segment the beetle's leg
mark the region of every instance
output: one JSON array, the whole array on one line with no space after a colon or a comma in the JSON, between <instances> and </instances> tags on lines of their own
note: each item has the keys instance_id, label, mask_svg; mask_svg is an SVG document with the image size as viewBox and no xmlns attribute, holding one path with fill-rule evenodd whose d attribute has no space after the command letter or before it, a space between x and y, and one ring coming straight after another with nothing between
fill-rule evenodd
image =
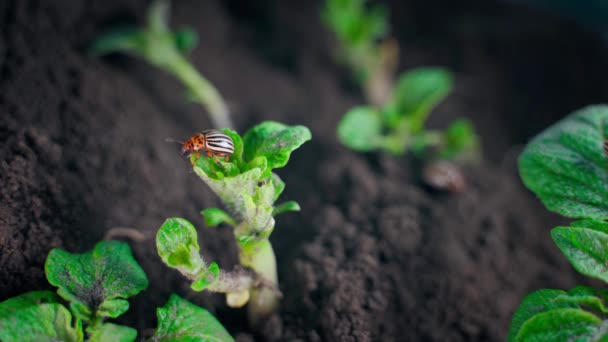
<instances>
[{"instance_id":1,"label":"beetle's leg","mask_svg":"<svg viewBox=\"0 0 608 342\"><path fill-rule=\"evenodd\" d=\"M230 155L229 157L229 155L225 155L224 158L225 162L229 162Z\"/></svg>"},{"instance_id":2,"label":"beetle's leg","mask_svg":"<svg viewBox=\"0 0 608 342\"><path fill-rule=\"evenodd\" d=\"M210 150L206 150L206 153L208 157L210 157L214 156L213 152Z\"/></svg>"}]
</instances>

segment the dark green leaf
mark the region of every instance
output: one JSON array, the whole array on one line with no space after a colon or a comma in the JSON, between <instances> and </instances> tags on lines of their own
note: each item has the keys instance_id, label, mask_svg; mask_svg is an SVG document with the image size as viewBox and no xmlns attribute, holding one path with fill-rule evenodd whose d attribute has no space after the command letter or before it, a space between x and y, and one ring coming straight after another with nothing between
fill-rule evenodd
<instances>
[{"instance_id":1,"label":"dark green leaf","mask_svg":"<svg viewBox=\"0 0 608 342\"><path fill-rule=\"evenodd\" d=\"M593 340L602 322L598 317L588 312L579 309L571 308L559 308L537 314L525 322L522 326L514 341L545 341L549 342L556 341L589 341Z\"/></svg>"},{"instance_id":2,"label":"dark green leaf","mask_svg":"<svg viewBox=\"0 0 608 342\"><path fill-rule=\"evenodd\" d=\"M244 161L248 162L252 160L256 157L263 156L267 159L269 171L273 169L285 166L289 159L291 153L305 142L311 139L311 134L309 129L303 126L287 126L278 122L266 121L249 130L243 137L244 152L243 157Z\"/></svg>"},{"instance_id":3,"label":"dark green leaf","mask_svg":"<svg viewBox=\"0 0 608 342\"><path fill-rule=\"evenodd\" d=\"M200 212L204 216L205 224L211 227L216 226L222 223L227 223L233 226L237 226L237 222L225 211L218 208L209 208Z\"/></svg>"},{"instance_id":4,"label":"dark green leaf","mask_svg":"<svg viewBox=\"0 0 608 342\"><path fill-rule=\"evenodd\" d=\"M576 308L577 306L573 304L555 301L558 298L566 294L566 292L561 290L543 289L534 292L528 295L522 302L514 314L509 328L508 337L508 341L511 342L515 341L515 339L524 323L539 313L549 311L558 308Z\"/></svg>"},{"instance_id":5,"label":"dark green leaf","mask_svg":"<svg viewBox=\"0 0 608 342\"><path fill-rule=\"evenodd\" d=\"M57 302L59 297L48 291L34 291L12 298L0 303L0 340L4 342L17 342L24 341L25 335L29 341L83 341L83 336L82 326L80 320L76 319L74 325L72 325L72 317L69 311L62 305Z\"/></svg>"},{"instance_id":6,"label":"dark green leaf","mask_svg":"<svg viewBox=\"0 0 608 342\"><path fill-rule=\"evenodd\" d=\"M552 238L577 271L588 276L608 282L608 223L602 221L588 220L574 222L571 227L556 227L551 231Z\"/></svg>"},{"instance_id":7,"label":"dark green leaf","mask_svg":"<svg viewBox=\"0 0 608 342\"><path fill-rule=\"evenodd\" d=\"M565 302L575 304L581 307L605 314L608 313L608 311L605 305L605 290L596 290L592 288L584 286L578 286L570 290L569 290L567 295L560 296L560 297L556 299L560 302Z\"/></svg>"},{"instance_id":8,"label":"dark green leaf","mask_svg":"<svg viewBox=\"0 0 608 342\"><path fill-rule=\"evenodd\" d=\"M145 47L145 33L137 28L131 27L127 27L123 28L117 28L107 32L96 39L94 43L90 46L89 51L91 54L99 56L117 52L121 52L140 53Z\"/></svg>"},{"instance_id":9,"label":"dark green leaf","mask_svg":"<svg viewBox=\"0 0 608 342\"><path fill-rule=\"evenodd\" d=\"M411 70L401 75L397 83L394 94L394 102L395 110L387 111L386 123L389 127L393 128L397 127L403 118L408 118L413 134L423 129L425 120L432 109L449 94L452 88L453 80L450 72L441 68L424 67Z\"/></svg>"},{"instance_id":10,"label":"dark green leaf","mask_svg":"<svg viewBox=\"0 0 608 342\"><path fill-rule=\"evenodd\" d=\"M198 42L198 35L195 31L190 28L182 28L184 29L177 30L174 34L175 43L178 50L184 54L188 54L197 46Z\"/></svg>"},{"instance_id":11,"label":"dark green leaf","mask_svg":"<svg viewBox=\"0 0 608 342\"><path fill-rule=\"evenodd\" d=\"M608 219L608 161L603 149L604 142L608 135L608 106L597 105L584 108L575 112L547 129L529 143L519 159L519 168L522 179L526 186L538 196L549 210L557 212L567 217L580 218Z\"/></svg>"},{"instance_id":12,"label":"dark green leaf","mask_svg":"<svg viewBox=\"0 0 608 342\"><path fill-rule=\"evenodd\" d=\"M298 203L294 201L289 201L281 204L275 207L273 211L272 215L275 216L282 213L290 211L300 211L300 207Z\"/></svg>"},{"instance_id":13,"label":"dark green leaf","mask_svg":"<svg viewBox=\"0 0 608 342\"><path fill-rule=\"evenodd\" d=\"M197 232L194 226L188 221L182 218L169 218L163 224L159 230L156 237L157 251L164 263L171 267L176 269L189 278L194 278L207 268L199 253L200 250L197 239Z\"/></svg>"},{"instance_id":14,"label":"dark green leaf","mask_svg":"<svg viewBox=\"0 0 608 342\"><path fill-rule=\"evenodd\" d=\"M224 342L235 341L216 318L206 310L191 303L173 294L166 305L162 308L157 309L158 326L152 338L153 341L162 342L188 341L189 342L209 342L213 341Z\"/></svg>"},{"instance_id":15,"label":"dark green leaf","mask_svg":"<svg viewBox=\"0 0 608 342\"><path fill-rule=\"evenodd\" d=\"M49 253L45 265L45 269L48 281L53 285L59 287L58 294L70 302L72 306L78 309L74 311L77 315L83 313L82 307L86 308L89 313L94 313L108 301L115 299L125 299L137 294L148 286L148 280L143 270L134 259L127 243L116 241L102 241L96 245L92 251L82 254L72 254L59 249L54 249ZM110 313L102 310L97 315L117 314L113 310L118 307L114 304L109 304ZM79 318L88 321L92 319L88 314Z\"/></svg>"},{"instance_id":16,"label":"dark green leaf","mask_svg":"<svg viewBox=\"0 0 608 342\"><path fill-rule=\"evenodd\" d=\"M134 341L137 337L137 330L130 327L109 323L104 323L100 329L94 331L89 338L88 342L130 342Z\"/></svg>"},{"instance_id":17,"label":"dark green leaf","mask_svg":"<svg viewBox=\"0 0 608 342\"><path fill-rule=\"evenodd\" d=\"M359 151L370 151L378 148L382 142L382 124L380 115L377 110L371 107L356 107L348 111L338 124L337 132L340 140L344 145Z\"/></svg>"}]
</instances>

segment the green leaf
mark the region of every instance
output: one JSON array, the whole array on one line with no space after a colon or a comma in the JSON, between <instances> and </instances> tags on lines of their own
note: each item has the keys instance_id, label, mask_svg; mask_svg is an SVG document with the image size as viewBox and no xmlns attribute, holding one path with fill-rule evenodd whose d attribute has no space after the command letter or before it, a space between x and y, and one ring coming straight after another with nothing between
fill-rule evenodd
<instances>
[{"instance_id":1,"label":"green leaf","mask_svg":"<svg viewBox=\"0 0 608 342\"><path fill-rule=\"evenodd\" d=\"M479 157L479 139L475 133L472 123L468 120L464 119L459 119L452 122L443 135L443 142L439 157L442 159L456 159L469 161L472 160L477 160Z\"/></svg>"},{"instance_id":2,"label":"green leaf","mask_svg":"<svg viewBox=\"0 0 608 342\"><path fill-rule=\"evenodd\" d=\"M116 52L122 52L137 53L144 50L146 43L145 32L133 27L123 27L114 29L105 33L96 39L93 44L89 48L89 53L90 53L96 56L100 56Z\"/></svg>"},{"instance_id":3,"label":"green leaf","mask_svg":"<svg viewBox=\"0 0 608 342\"><path fill-rule=\"evenodd\" d=\"M123 342L130 342L134 341L137 337L137 330L127 326L124 326L111 323L104 323L101 327L93 332L89 338L88 342L104 342L108 341Z\"/></svg>"},{"instance_id":4,"label":"green leaf","mask_svg":"<svg viewBox=\"0 0 608 342\"><path fill-rule=\"evenodd\" d=\"M337 130L339 140L346 146L359 151L370 151L379 147L382 140L382 123L380 115L377 110L371 107L356 107L348 111L340 121Z\"/></svg>"},{"instance_id":5,"label":"green leaf","mask_svg":"<svg viewBox=\"0 0 608 342\"><path fill-rule=\"evenodd\" d=\"M198 33L190 28L183 28L178 30L174 33L174 38L176 46L180 52L184 54L188 54L197 46L198 42Z\"/></svg>"},{"instance_id":6,"label":"green leaf","mask_svg":"<svg viewBox=\"0 0 608 342\"><path fill-rule=\"evenodd\" d=\"M103 302L99 307L98 311L98 315L105 317L116 318L128 311L129 307L129 301L122 299L108 299Z\"/></svg>"},{"instance_id":7,"label":"green leaf","mask_svg":"<svg viewBox=\"0 0 608 342\"><path fill-rule=\"evenodd\" d=\"M9 299L0 303L0 340L4 342L23 341L25 336L31 341L83 341L83 334L81 321L77 318L72 326L72 315L65 307L57 302L59 299L56 295L48 291L32 291Z\"/></svg>"},{"instance_id":8,"label":"green leaf","mask_svg":"<svg viewBox=\"0 0 608 342\"><path fill-rule=\"evenodd\" d=\"M182 218L168 218L160 228L157 234L156 241L158 254L166 265L176 269L185 276L191 279L195 278L202 272L206 271L206 265L199 252L200 250L197 239L197 232L194 226L188 221Z\"/></svg>"},{"instance_id":9,"label":"green leaf","mask_svg":"<svg viewBox=\"0 0 608 342\"><path fill-rule=\"evenodd\" d=\"M45 265L45 269L48 281L53 285L59 287L58 294L71 303L72 306L87 308L89 313L95 313L99 308L103 308L104 304L109 306L110 312L101 310L97 316L104 316L108 314L117 314L116 305L105 303L114 299L125 299L137 294L148 286L148 280L143 270L134 259L128 244L120 241L102 241L95 246L93 250L83 254L74 254L58 249L54 249L49 253ZM78 316L83 310L76 310L77 317L86 321L93 319L90 315Z\"/></svg>"},{"instance_id":10,"label":"green leaf","mask_svg":"<svg viewBox=\"0 0 608 342\"><path fill-rule=\"evenodd\" d=\"M433 108L448 95L452 88L453 80L452 74L444 68L423 67L412 70L402 74L399 79L395 88L393 104L396 110L386 111L385 123L388 127L393 128L397 127L403 118L407 118L410 122L412 133L416 133L423 129L426 119Z\"/></svg>"},{"instance_id":11,"label":"green leaf","mask_svg":"<svg viewBox=\"0 0 608 342\"><path fill-rule=\"evenodd\" d=\"M570 218L581 218L608 219L608 161L603 149L604 142L608 135L608 106L601 105L587 107L577 111L548 128L536 137L529 143L519 159L519 171L525 185L537 195L548 209Z\"/></svg>"},{"instance_id":12,"label":"green leaf","mask_svg":"<svg viewBox=\"0 0 608 342\"><path fill-rule=\"evenodd\" d=\"M216 318L206 310L191 303L174 294L173 294L165 306L157 309L158 326L151 341L162 342L175 342L179 341L198 342L209 342L213 341L224 342L235 341Z\"/></svg>"},{"instance_id":13,"label":"green leaf","mask_svg":"<svg viewBox=\"0 0 608 342\"><path fill-rule=\"evenodd\" d=\"M277 174L273 173L271 175L271 183L272 181L274 187L275 193L273 200L274 201L276 201L284 190L285 188L285 184Z\"/></svg>"},{"instance_id":14,"label":"green leaf","mask_svg":"<svg viewBox=\"0 0 608 342\"><path fill-rule=\"evenodd\" d=\"M204 216L205 224L211 227L216 226L222 223L227 223L233 226L237 226L237 222L225 211L218 208L209 208L200 212Z\"/></svg>"},{"instance_id":15,"label":"green leaf","mask_svg":"<svg viewBox=\"0 0 608 342\"><path fill-rule=\"evenodd\" d=\"M608 313L608 311L605 305L606 290L596 290L592 288L585 286L578 286L570 290L569 290L567 295L563 295L557 298L557 301L564 303L570 303L599 312L604 314Z\"/></svg>"},{"instance_id":16,"label":"green leaf","mask_svg":"<svg viewBox=\"0 0 608 342\"><path fill-rule=\"evenodd\" d=\"M217 280L220 273L220 269L218 264L214 262L211 262L206 271L200 275L199 279L192 283L191 288L194 290L199 292L202 291Z\"/></svg>"},{"instance_id":17,"label":"green leaf","mask_svg":"<svg viewBox=\"0 0 608 342\"><path fill-rule=\"evenodd\" d=\"M273 121L265 121L249 130L243 137L243 141L244 149L243 158L245 162L249 162L256 157L263 156L267 159L269 170L282 167L286 165L292 152L298 148L305 142L311 139L311 134L309 129L303 126L289 126Z\"/></svg>"},{"instance_id":18,"label":"green leaf","mask_svg":"<svg viewBox=\"0 0 608 342\"><path fill-rule=\"evenodd\" d=\"M566 294L566 292L561 290L543 289L534 292L528 295L522 302L514 314L509 329L507 341L512 342L516 340L516 337L524 323L537 314L559 308L576 308L577 306L573 304L555 301L558 298Z\"/></svg>"},{"instance_id":19,"label":"green leaf","mask_svg":"<svg viewBox=\"0 0 608 342\"><path fill-rule=\"evenodd\" d=\"M273 211L272 215L275 216L282 213L290 211L300 211L301 209L298 203L294 201L289 201L281 204L275 207Z\"/></svg>"},{"instance_id":20,"label":"green leaf","mask_svg":"<svg viewBox=\"0 0 608 342\"><path fill-rule=\"evenodd\" d=\"M568 259L576 270L585 275L608 282L608 222L589 220L574 222L571 227L556 227L551 231L551 235L556 244Z\"/></svg>"},{"instance_id":21,"label":"green leaf","mask_svg":"<svg viewBox=\"0 0 608 342\"><path fill-rule=\"evenodd\" d=\"M571 308L559 308L550 311L539 313L525 322L522 326L514 341L589 341L596 340L598 331L602 322L600 318L588 312L579 309Z\"/></svg>"}]
</instances>

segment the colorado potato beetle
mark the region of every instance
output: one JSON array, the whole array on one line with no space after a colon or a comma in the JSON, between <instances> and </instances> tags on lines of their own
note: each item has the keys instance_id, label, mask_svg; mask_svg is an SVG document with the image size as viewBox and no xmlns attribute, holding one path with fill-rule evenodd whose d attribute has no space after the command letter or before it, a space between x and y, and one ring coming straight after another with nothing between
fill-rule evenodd
<instances>
[{"instance_id":1,"label":"colorado potato beetle","mask_svg":"<svg viewBox=\"0 0 608 342\"><path fill-rule=\"evenodd\" d=\"M217 161L216 157L223 157L226 162L228 162L230 157L234 152L234 144L231 138L225 134L215 130L205 130L205 131L195 134L183 143L181 149L181 154L184 155L187 153L199 156L201 151L205 152L208 157L212 157Z\"/></svg>"}]
</instances>

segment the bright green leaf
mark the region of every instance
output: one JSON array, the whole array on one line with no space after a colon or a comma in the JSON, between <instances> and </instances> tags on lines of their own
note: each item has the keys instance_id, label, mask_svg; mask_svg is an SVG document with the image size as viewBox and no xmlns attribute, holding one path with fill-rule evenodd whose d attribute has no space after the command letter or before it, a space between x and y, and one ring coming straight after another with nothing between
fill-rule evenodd
<instances>
[{"instance_id":1,"label":"bright green leaf","mask_svg":"<svg viewBox=\"0 0 608 342\"><path fill-rule=\"evenodd\" d=\"M508 337L508 341L511 342L515 341L515 338L519 332L524 323L537 314L543 312L549 311L558 308L576 308L577 306L573 304L556 301L560 296L566 295L566 292L561 290L543 289L534 292L528 295L522 302L514 314L509 328Z\"/></svg>"},{"instance_id":2,"label":"bright green leaf","mask_svg":"<svg viewBox=\"0 0 608 342\"><path fill-rule=\"evenodd\" d=\"M130 327L115 324L111 323L104 323L101 327L93 332L87 342L130 342L134 341L137 337L137 330Z\"/></svg>"},{"instance_id":3,"label":"bright green leaf","mask_svg":"<svg viewBox=\"0 0 608 342\"><path fill-rule=\"evenodd\" d=\"M605 290L596 290L592 288L584 286L578 286L568 291L567 295L563 295L557 298L557 301L560 302L575 304L581 307L605 314L608 313L608 311L605 305Z\"/></svg>"},{"instance_id":4,"label":"bright green leaf","mask_svg":"<svg viewBox=\"0 0 608 342\"><path fill-rule=\"evenodd\" d=\"M194 278L206 269L206 265L199 253L200 250L197 239L197 232L194 226L188 221L182 218L168 218L160 228L156 237L157 251L164 263L170 267L174 268L184 275L189 278Z\"/></svg>"},{"instance_id":5,"label":"bright green leaf","mask_svg":"<svg viewBox=\"0 0 608 342\"><path fill-rule=\"evenodd\" d=\"M73 326L72 314L62 305L57 303L58 297L54 294L48 291L32 291L9 299L0 303L0 340L4 342L17 342L24 341L25 335L29 341L83 341L83 336L82 325L80 320L76 319Z\"/></svg>"},{"instance_id":6,"label":"bright green leaf","mask_svg":"<svg viewBox=\"0 0 608 342\"><path fill-rule=\"evenodd\" d=\"M116 299L125 299L137 294L148 286L148 280L143 270L135 260L127 243L116 241L102 241L95 246L93 250L83 254L74 254L58 249L54 249L49 253L45 265L45 269L48 281L53 285L59 287L58 294L68 301L73 305L86 307L90 313L95 313L99 307L103 307L105 301ZM87 321L93 318L87 315L79 318ZM103 310L97 314L104 315Z\"/></svg>"},{"instance_id":7,"label":"bright green leaf","mask_svg":"<svg viewBox=\"0 0 608 342\"><path fill-rule=\"evenodd\" d=\"M577 271L588 276L608 282L608 223L603 221L586 220L573 223L571 227L556 227L551 232L552 238Z\"/></svg>"},{"instance_id":8,"label":"bright green leaf","mask_svg":"<svg viewBox=\"0 0 608 342\"><path fill-rule=\"evenodd\" d=\"M433 108L449 94L452 88L453 80L452 74L444 68L422 67L403 73L400 77L395 88L393 104L395 106L395 110L385 112L390 116L385 117L385 122L389 128L393 128L397 127L403 118L408 118L413 134L423 129L426 119Z\"/></svg>"},{"instance_id":9,"label":"bright green leaf","mask_svg":"<svg viewBox=\"0 0 608 342\"><path fill-rule=\"evenodd\" d=\"M209 209L202 210L201 213L204 217L205 223L206 225L211 227L216 226L223 223L227 223L233 226L237 226L237 222L225 211L218 208L207 208Z\"/></svg>"},{"instance_id":10,"label":"bright green leaf","mask_svg":"<svg viewBox=\"0 0 608 342\"><path fill-rule=\"evenodd\" d=\"M567 217L576 218L608 219L608 160L603 149L603 144L608 135L608 106L601 105L587 107L577 111L545 130L529 143L519 159L519 168L522 179L526 186L538 196L549 210L559 213Z\"/></svg>"},{"instance_id":11,"label":"bright green leaf","mask_svg":"<svg viewBox=\"0 0 608 342\"><path fill-rule=\"evenodd\" d=\"M300 211L301 209L298 203L294 201L289 201L281 204L275 207L272 215L275 216L282 213L290 211Z\"/></svg>"},{"instance_id":12,"label":"bright green leaf","mask_svg":"<svg viewBox=\"0 0 608 342\"><path fill-rule=\"evenodd\" d=\"M103 302L99 307L98 311L98 315L111 318L116 318L120 316L126 312L129 308L129 301L122 299L108 299Z\"/></svg>"},{"instance_id":13,"label":"bright green leaf","mask_svg":"<svg viewBox=\"0 0 608 342\"><path fill-rule=\"evenodd\" d=\"M162 342L175 342L179 341L198 342L228 342L234 340L216 318L206 310L191 303L174 294L173 294L165 306L157 309L158 326L151 341Z\"/></svg>"},{"instance_id":14,"label":"bright green leaf","mask_svg":"<svg viewBox=\"0 0 608 342\"><path fill-rule=\"evenodd\" d=\"M285 184L277 174L273 173L271 175L271 179L270 179L273 184L275 193L273 200L274 201L276 201L279 197L285 188Z\"/></svg>"},{"instance_id":15,"label":"bright green leaf","mask_svg":"<svg viewBox=\"0 0 608 342\"><path fill-rule=\"evenodd\" d=\"M220 269L218 264L214 262L211 262L206 271L200 275L199 279L195 281L191 284L191 288L196 291L202 291L217 280L220 272Z\"/></svg>"},{"instance_id":16,"label":"bright green leaf","mask_svg":"<svg viewBox=\"0 0 608 342\"><path fill-rule=\"evenodd\" d=\"M579 309L571 308L559 308L537 314L525 322L522 326L514 341L536 342L547 341L592 341L598 331L602 322L601 319L591 313Z\"/></svg>"},{"instance_id":17,"label":"bright green leaf","mask_svg":"<svg viewBox=\"0 0 608 342\"><path fill-rule=\"evenodd\" d=\"M346 146L359 151L370 151L379 147L383 138L382 135L382 123L380 115L377 110L371 107L356 107L348 111L340 121L338 125L337 132L339 140Z\"/></svg>"},{"instance_id":18,"label":"bright green leaf","mask_svg":"<svg viewBox=\"0 0 608 342\"><path fill-rule=\"evenodd\" d=\"M298 148L305 142L311 139L311 134L309 129L303 126L289 126L273 121L265 121L249 130L243 137L244 152L243 157L244 161L248 162L252 160L256 157L262 156L266 157L269 170L282 167L286 165L292 152Z\"/></svg>"}]
</instances>

